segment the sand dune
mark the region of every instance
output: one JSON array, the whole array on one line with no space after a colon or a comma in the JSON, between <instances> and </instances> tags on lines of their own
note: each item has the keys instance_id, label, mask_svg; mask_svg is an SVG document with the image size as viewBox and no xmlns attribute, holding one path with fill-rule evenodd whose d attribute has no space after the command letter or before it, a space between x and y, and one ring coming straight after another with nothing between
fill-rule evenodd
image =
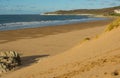
<instances>
[{"instance_id":1,"label":"sand dune","mask_svg":"<svg viewBox=\"0 0 120 78\"><path fill-rule=\"evenodd\" d=\"M65 51L56 55L41 59L35 63L31 65L20 69L6 74L7 75L3 75L2 78L120 78L120 37L119 32L120 34L120 28L116 28L111 31L102 33L100 36L84 42L83 43L79 43L73 46L72 48ZM84 29L84 31L92 31L99 30L99 27L94 27L96 28L88 29ZM73 35L73 32L69 32L70 36ZM69 37L68 34L63 34L68 36L66 37ZM80 31L73 31L77 33ZM62 36L64 35L59 33L59 37L61 34ZM54 34L53 36L55 36ZM104 27L103 28L104 30Z\"/></svg>"},{"instance_id":2,"label":"sand dune","mask_svg":"<svg viewBox=\"0 0 120 78\"><path fill-rule=\"evenodd\" d=\"M3 76L3 78L119 78L120 76L120 55L120 37L119 32L120 34L120 28L116 28L118 29L113 29L112 31L101 34L102 35L98 38L93 39L89 41L87 41L81 44L79 44L72 48L68 50L63 53L53 56L47 58L41 59L36 63L32 65L25 68L20 69L7 75Z\"/></svg>"}]
</instances>

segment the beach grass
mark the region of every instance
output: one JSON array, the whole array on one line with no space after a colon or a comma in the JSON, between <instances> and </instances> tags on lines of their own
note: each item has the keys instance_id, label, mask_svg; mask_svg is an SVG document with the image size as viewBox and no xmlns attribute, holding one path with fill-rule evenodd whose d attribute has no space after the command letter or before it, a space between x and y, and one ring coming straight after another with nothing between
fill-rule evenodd
<instances>
[{"instance_id":1,"label":"beach grass","mask_svg":"<svg viewBox=\"0 0 120 78\"><path fill-rule=\"evenodd\" d=\"M105 30L105 32L110 31L115 28L119 27L120 25L120 18L118 18L118 19L114 21L110 24L109 24Z\"/></svg>"}]
</instances>

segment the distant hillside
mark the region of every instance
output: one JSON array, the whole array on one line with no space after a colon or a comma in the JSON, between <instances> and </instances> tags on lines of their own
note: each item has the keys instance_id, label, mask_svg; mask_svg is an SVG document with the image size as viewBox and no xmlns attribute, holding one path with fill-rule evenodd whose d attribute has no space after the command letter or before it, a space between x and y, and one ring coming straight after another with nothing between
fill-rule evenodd
<instances>
[{"instance_id":1,"label":"distant hillside","mask_svg":"<svg viewBox=\"0 0 120 78\"><path fill-rule=\"evenodd\" d=\"M114 15L114 10L119 9L120 9L120 6L116 6L118 7L105 8L101 9L83 9L69 10L61 10L53 12L48 12L44 14L91 14L104 15Z\"/></svg>"}]
</instances>

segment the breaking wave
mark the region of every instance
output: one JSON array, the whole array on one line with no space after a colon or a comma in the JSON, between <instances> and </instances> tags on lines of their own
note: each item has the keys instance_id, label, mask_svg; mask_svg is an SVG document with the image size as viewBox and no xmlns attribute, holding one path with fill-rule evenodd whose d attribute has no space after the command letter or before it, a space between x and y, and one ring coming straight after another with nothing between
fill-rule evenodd
<instances>
[{"instance_id":1,"label":"breaking wave","mask_svg":"<svg viewBox=\"0 0 120 78\"><path fill-rule=\"evenodd\" d=\"M0 31L9 30L23 29L26 28L33 28L47 26L54 26L68 24L77 23L90 21L97 20L104 20L107 18L85 18L81 19L77 19L65 20L59 20L45 21L39 21L25 22L16 22L8 23L4 23L0 24Z\"/></svg>"}]
</instances>

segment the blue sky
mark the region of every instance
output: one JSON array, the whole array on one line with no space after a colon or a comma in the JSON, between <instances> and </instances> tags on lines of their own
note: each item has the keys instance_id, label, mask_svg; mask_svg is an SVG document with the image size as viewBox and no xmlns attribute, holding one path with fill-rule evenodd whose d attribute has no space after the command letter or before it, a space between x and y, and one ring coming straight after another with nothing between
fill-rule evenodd
<instances>
[{"instance_id":1,"label":"blue sky","mask_svg":"<svg viewBox=\"0 0 120 78\"><path fill-rule=\"evenodd\" d=\"M106 7L119 6L120 4L120 0L0 0L0 14L37 14L50 11L60 10L64 10L79 9L89 9L102 8Z\"/></svg>"}]
</instances>

